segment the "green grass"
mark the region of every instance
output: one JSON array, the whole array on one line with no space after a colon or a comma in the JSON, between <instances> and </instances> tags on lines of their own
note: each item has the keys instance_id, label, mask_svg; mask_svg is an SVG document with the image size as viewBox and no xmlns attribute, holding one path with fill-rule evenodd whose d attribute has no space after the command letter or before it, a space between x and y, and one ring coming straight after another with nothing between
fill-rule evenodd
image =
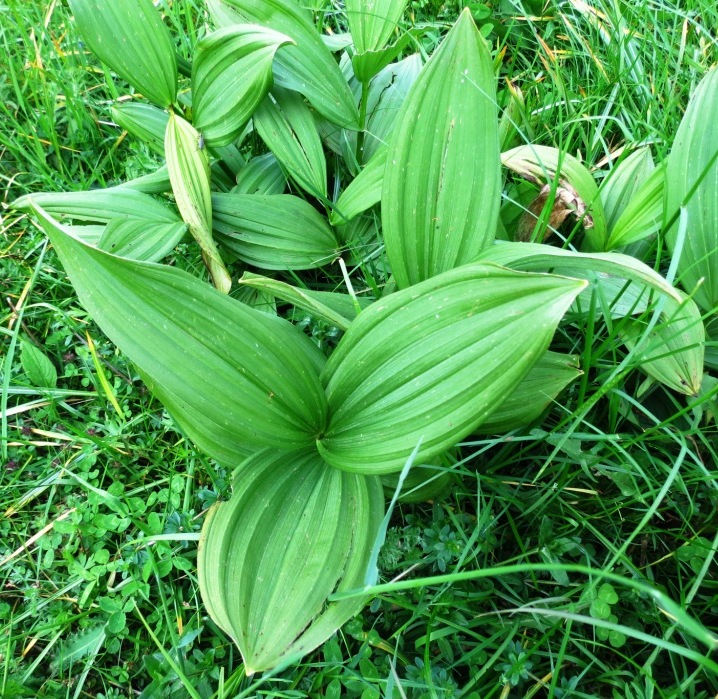
<instances>
[{"instance_id":1,"label":"green grass","mask_svg":"<svg viewBox=\"0 0 718 699\"><path fill-rule=\"evenodd\" d=\"M432 503L397 506L378 562L382 584L370 606L316 653L266 679L246 678L234 645L207 617L198 596L195 547L204 512L227 488L228 474L192 447L142 385L134 370L88 319L43 235L7 205L24 192L89 189L128 179L156 168L157 158L109 123L109 104L127 91L85 52L62 5L11 1L0 9L4 67L0 78L2 222L0 269L3 405L0 486L0 696L59 697L413 697L514 698L645 697L707 699L718 694L718 660L691 618L718 632L718 469L715 393L688 400L647 381L635 370L614 376L614 368L627 356L619 341L621 327L590 315L556 340L563 350L582 353L585 374L533 429L518 434L469 441L437 472L449 472L450 488ZM709 1L623 3L600 0L591 4L564 2L489 3L474 10L495 24L491 39L502 55L500 88L510 79L526 102L515 141L559 146L605 174L627 147L649 143L657 162L667 154L692 88L718 58L718 10ZM428 53L460 9L457 3L413 2L415 19L432 25L423 47ZM199 2L169 2L169 20L184 37L183 56L205 28ZM45 390L32 385L22 340L41 348L58 372L57 388ZM665 250L646 249L644 259L665 273L669 263ZM196 256L189 250L178 253L178 265L196 266Z\"/></svg>"}]
</instances>

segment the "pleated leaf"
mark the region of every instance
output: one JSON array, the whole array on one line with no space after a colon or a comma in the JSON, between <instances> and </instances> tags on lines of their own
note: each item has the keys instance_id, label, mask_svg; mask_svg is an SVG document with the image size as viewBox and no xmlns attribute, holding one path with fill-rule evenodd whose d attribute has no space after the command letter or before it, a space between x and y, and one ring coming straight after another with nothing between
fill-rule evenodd
<instances>
[{"instance_id":1,"label":"pleated leaf","mask_svg":"<svg viewBox=\"0 0 718 699\"><path fill-rule=\"evenodd\" d=\"M203 259L216 288L227 294L231 286L231 277L224 264L212 236L212 213L210 171L208 157L205 149L200 147L200 136L196 129L180 116L172 114L168 122L165 140L166 161L175 199L184 220L188 225L190 232L200 247Z\"/></svg>"},{"instance_id":2,"label":"pleated leaf","mask_svg":"<svg viewBox=\"0 0 718 699\"><path fill-rule=\"evenodd\" d=\"M473 260L478 253L493 242L498 218L501 181L500 177L497 116L493 66L488 50L467 8L422 71L406 98L398 120L401 127L394 132L389 148L382 195L382 221L387 255L399 287L403 288Z\"/></svg>"},{"instance_id":3,"label":"pleated leaf","mask_svg":"<svg viewBox=\"0 0 718 699\"><path fill-rule=\"evenodd\" d=\"M151 173L137 177L122 183L117 187L132 189L147 194L157 194L166 193L171 191L171 184L168 170L166 165L162 165L158 169Z\"/></svg>"},{"instance_id":4,"label":"pleated leaf","mask_svg":"<svg viewBox=\"0 0 718 699\"><path fill-rule=\"evenodd\" d=\"M199 589L210 616L239 646L248 676L295 660L315 649L361 609L367 600L358 598L326 603L330 594L360 587L383 514L383 495L379 479L342 472L329 466L313 451L264 450L243 463L235 477L232 498L213 507L205 520L198 550Z\"/></svg>"},{"instance_id":5,"label":"pleated leaf","mask_svg":"<svg viewBox=\"0 0 718 699\"><path fill-rule=\"evenodd\" d=\"M169 113L152 105L138 102L126 102L113 105L111 109L112 118L120 127L149 146L156 153L164 157L165 152L164 145L164 138L169 117Z\"/></svg>"},{"instance_id":6,"label":"pleated leaf","mask_svg":"<svg viewBox=\"0 0 718 699\"><path fill-rule=\"evenodd\" d=\"M476 429L479 434L499 434L528 425L538 419L564 388L582 374L578 366L578 357L549 351L542 355L524 378L495 412L494 412Z\"/></svg>"},{"instance_id":7,"label":"pleated leaf","mask_svg":"<svg viewBox=\"0 0 718 699\"><path fill-rule=\"evenodd\" d=\"M35 206L39 206L52 215L68 217L74 220L98 223L107 223L117 218L136 219L177 224L182 221L175 211L151 196L127 187L113 187L79 192L37 193L22 196L13 202L13 207L23 211L32 211Z\"/></svg>"},{"instance_id":8,"label":"pleated leaf","mask_svg":"<svg viewBox=\"0 0 718 699\"><path fill-rule=\"evenodd\" d=\"M133 361L183 427L189 424L203 437L201 447L220 460L229 454L268 446L299 448L311 445L326 423L326 404L318 372L324 361L321 352L299 331L286 322L251 309L217 291L186 272L165 266L119 258L76 241L40 209L36 211L81 301L103 332Z\"/></svg>"},{"instance_id":9,"label":"pleated leaf","mask_svg":"<svg viewBox=\"0 0 718 699\"><path fill-rule=\"evenodd\" d=\"M243 24L224 28L212 33L197 44L192 70L193 124L210 145L227 145L238 137L252 114L267 94L272 85L272 62L277 51L282 45L293 42L290 38L278 32L260 26Z\"/></svg>"},{"instance_id":10,"label":"pleated leaf","mask_svg":"<svg viewBox=\"0 0 718 699\"><path fill-rule=\"evenodd\" d=\"M600 189L600 195L604 210L607 228L610 233L618 220L640 188L656 168L651 154L650 147L646 146L635 150L617 163L604 180Z\"/></svg>"},{"instance_id":11,"label":"pleated leaf","mask_svg":"<svg viewBox=\"0 0 718 699\"><path fill-rule=\"evenodd\" d=\"M177 89L177 61L171 37L151 0L69 0L69 5L82 38L93 53L149 100L165 109L174 103Z\"/></svg>"},{"instance_id":12,"label":"pleated leaf","mask_svg":"<svg viewBox=\"0 0 718 699\"><path fill-rule=\"evenodd\" d=\"M607 248L611 249L625 246L643 239L659 231L662 225L666 184L666 163L665 161L652 171L627 204L610 232Z\"/></svg>"},{"instance_id":13,"label":"pleated leaf","mask_svg":"<svg viewBox=\"0 0 718 699\"><path fill-rule=\"evenodd\" d=\"M547 348L559 320L586 282L547 275L522 274L489 265L473 264L457 268L375 302L356 318L328 361L322 376L329 405L330 418L327 430L317 443L319 451L329 463L340 468L367 474L378 474L401 470L413 450L421 443L416 459L424 462L449 448L475 430L515 388Z\"/></svg>"},{"instance_id":14,"label":"pleated leaf","mask_svg":"<svg viewBox=\"0 0 718 699\"><path fill-rule=\"evenodd\" d=\"M254 125L261 138L286 170L289 176L302 188L315 196L327 198L327 186L326 162L320 137L312 113L298 94L285 90L276 90L269 94L255 112L253 119Z\"/></svg>"},{"instance_id":15,"label":"pleated leaf","mask_svg":"<svg viewBox=\"0 0 718 699\"><path fill-rule=\"evenodd\" d=\"M395 127L402 106L410 89L421 72L423 62L420 54L414 54L396 63L389 65L376 76L370 83L367 104L367 126L365 137L363 154L363 162L368 163L372 157L380 148L384 148Z\"/></svg>"},{"instance_id":16,"label":"pleated leaf","mask_svg":"<svg viewBox=\"0 0 718 699\"><path fill-rule=\"evenodd\" d=\"M519 270L542 271L554 270L560 273L570 274L577 270L606 274L644 285L678 301L682 300L678 291L663 277L645 264L630 256L618 253L582 253L570 251L539 243L522 243L502 242L484 251L480 257L480 261L493 263Z\"/></svg>"},{"instance_id":17,"label":"pleated leaf","mask_svg":"<svg viewBox=\"0 0 718 699\"><path fill-rule=\"evenodd\" d=\"M667 161L666 176L666 216L670 219L676 215L680 206L686 206L688 225L678 268L680 283L693 297L699 307L706 311L712 311L718 304L718 178L718 121L713 117L718 111L718 69L712 69L701 81L691 99L678 129L672 149ZM665 235L670 249L673 253L678 238L678 217Z\"/></svg>"},{"instance_id":18,"label":"pleated leaf","mask_svg":"<svg viewBox=\"0 0 718 699\"><path fill-rule=\"evenodd\" d=\"M672 299L666 299L660 322L653 329L646 340L639 346L638 361L640 368L652 378L674 390L693 397L699 393L703 376L705 337L705 331L700 312L695 302L684 296L681 304ZM635 320L628 325L623 337L629 348L634 348L646 332L647 321Z\"/></svg>"},{"instance_id":19,"label":"pleated leaf","mask_svg":"<svg viewBox=\"0 0 718 699\"><path fill-rule=\"evenodd\" d=\"M118 256L152 262L156 262L166 257L185 236L187 229L187 225L181 222L172 223L125 219L113 219L106 226L98 242L97 247Z\"/></svg>"},{"instance_id":20,"label":"pleated leaf","mask_svg":"<svg viewBox=\"0 0 718 699\"><path fill-rule=\"evenodd\" d=\"M314 207L304 200L292 195L248 195L228 193L212 195L214 228L219 241L236 253L244 261L262 269L291 270L311 269L331 263L337 255L339 245L331 228Z\"/></svg>"},{"instance_id":21,"label":"pleated leaf","mask_svg":"<svg viewBox=\"0 0 718 699\"><path fill-rule=\"evenodd\" d=\"M244 194L275 195L284 193L287 183L286 178L278 161L273 153L267 153L253 158L240 170L236 180L236 184L232 191L233 193Z\"/></svg>"},{"instance_id":22,"label":"pleated leaf","mask_svg":"<svg viewBox=\"0 0 718 699\"><path fill-rule=\"evenodd\" d=\"M567 192L575 203L577 217L581 218L585 233L584 247L589 251L602 251L606 249L607 231L604 211L594 179L586 167L576 158L553 147L533 145L523 145L501 154L501 160L504 166L531 181L543 185L553 183L558 172L558 186Z\"/></svg>"},{"instance_id":23,"label":"pleated leaf","mask_svg":"<svg viewBox=\"0 0 718 699\"><path fill-rule=\"evenodd\" d=\"M337 200L335 206L330 215L330 220L333 225L340 225L351 220L364 211L370 208L381 200L388 151L387 147L381 147L362 170L350 183Z\"/></svg>"},{"instance_id":24,"label":"pleated leaf","mask_svg":"<svg viewBox=\"0 0 718 699\"><path fill-rule=\"evenodd\" d=\"M293 0L207 0L207 7L216 25L222 27L245 23L258 24L284 34L292 39L296 44L284 47L276 56L274 63L274 77L278 85L301 93L320 114L333 123L348 128L357 128L359 116L355 101L347 83L331 53L313 24L312 15Z\"/></svg>"},{"instance_id":25,"label":"pleated leaf","mask_svg":"<svg viewBox=\"0 0 718 699\"><path fill-rule=\"evenodd\" d=\"M348 23L354 45L358 54L383 48L387 43L397 27L409 0L368 0L347 0L345 4Z\"/></svg>"}]
</instances>

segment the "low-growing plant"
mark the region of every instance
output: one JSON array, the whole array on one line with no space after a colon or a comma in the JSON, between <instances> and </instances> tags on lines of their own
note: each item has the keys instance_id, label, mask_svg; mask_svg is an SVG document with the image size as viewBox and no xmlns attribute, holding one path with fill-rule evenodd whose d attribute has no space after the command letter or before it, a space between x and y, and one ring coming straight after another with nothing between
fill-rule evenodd
<instances>
[{"instance_id":1,"label":"low-growing plant","mask_svg":"<svg viewBox=\"0 0 718 699\"><path fill-rule=\"evenodd\" d=\"M718 303L714 288L718 201L718 136L699 120L718 103L718 72L709 73L690 104L669 160L655 167L649 151L641 148L620 162L600 186L582 161L558 149L521 142L521 101L515 94L500 117L490 46L465 9L427 61L423 60L422 28L402 23L407 0L387 0L375 14L367 3L349 0L337 14L313 13L288 0L206 0L214 29L197 43L191 64L177 59L171 35L150 0L69 0L87 47L135 90L134 100L118 102L111 111L117 124L164 156L166 163L154 173L112 188L78 193L40 193L17 200L14 207L33 211L62 261L82 304L197 446L233 472L231 496L212 505L204 522L197 563L202 598L210 616L239 646L247 674L287 665L317 647L363 607L376 580L376 561L382 538L386 488L400 487L414 462L428 474L412 487L419 491L436 463L455 460L456 445L472 434L508 432L535 422L566 387L581 377L583 319L601 315L626 345L625 357L604 372L605 386L638 367L652 380L691 397L701 392L704 364L704 322ZM619 600L611 584L596 582L580 620L601 622L600 636L618 648L626 638L610 606ZM566 571L580 567L561 558L579 547L574 539L551 540L549 521L542 526L542 555L557 584L567 584ZM627 252L663 233L673 256L667 278ZM423 533L440 572L462 552L446 526ZM165 262L178 244L194 240L211 283ZM533 664L518 641L499 670L508 687L526 680ZM27 347L22 356L29 375L52 384L52 372L41 352ZM688 633L715 646L715 636L673 606ZM276 312L281 303L295 307L309 322L292 323ZM158 658L151 675L160 686L172 673ZM428 485L432 497L447 484Z\"/></svg>"}]
</instances>

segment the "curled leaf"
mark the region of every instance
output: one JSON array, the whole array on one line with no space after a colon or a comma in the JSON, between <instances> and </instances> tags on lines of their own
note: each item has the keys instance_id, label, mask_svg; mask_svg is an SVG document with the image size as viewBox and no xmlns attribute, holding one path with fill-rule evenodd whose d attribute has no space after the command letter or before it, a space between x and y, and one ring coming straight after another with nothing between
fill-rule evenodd
<instances>
[{"instance_id":1,"label":"curled leaf","mask_svg":"<svg viewBox=\"0 0 718 699\"><path fill-rule=\"evenodd\" d=\"M212 618L238 644L248 675L295 660L316 648L362 608L366 600L359 598L327 602L330 594L360 587L383 513L383 496L380 480L346 473L330 467L313 451L265 450L249 458L238 469L229 501L216 504L205 519L198 554L198 568L201 596Z\"/></svg>"}]
</instances>

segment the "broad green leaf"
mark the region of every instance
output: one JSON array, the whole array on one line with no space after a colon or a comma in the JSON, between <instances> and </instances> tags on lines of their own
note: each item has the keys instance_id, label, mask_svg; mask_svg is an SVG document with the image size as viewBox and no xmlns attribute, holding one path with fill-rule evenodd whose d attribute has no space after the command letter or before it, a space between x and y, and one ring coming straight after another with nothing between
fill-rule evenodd
<instances>
[{"instance_id":1,"label":"broad green leaf","mask_svg":"<svg viewBox=\"0 0 718 699\"><path fill-rule=\"evenodd\" d=\"M351 220L364 211L370 208L381 200L383 183L387 160L388 150L385 146L377 150L375 154L362 170L351 182L339 197L330 215L330 222L334 225L340 225Z\"/></svg>"},{"instance_id":2,"label":"broad green leaf","mask_svg":"<svg viewBox=\"0 0 718 699\"><path fill-rule=\"evenodd\" d=\"M253 119L255 127L260 136L293 180L301 187L311 194L325 199L327 195L327 184L326 163L321 141L311 112L299 94L276 88L273 93L269 94L255 112Z\"/></svg>"},{"instance_id":3,"label":"broad green leaf","mask_svg":"<svg viewBox=\"0 0 718 699\"><path fill-rule=\"evenodd\" d=\"M168 171L167 166L163 165L154 172L127 181L117 186L119 187L132 189L147 194L157 194L166 193L171 191L171 184Z\"/></svg>"},{"instance_id":4,"label":"broad green leaf","mask_svg":"<svg viewBox=\"0 0 718 699\"><path fill-rule=\"evenodd\" d=\"M406 476L398 500L403 503L420 503L440 499L446 495L451 486L453 479L452 473L444 467L425 465L414 465ZM393 496L401 474L385 474L380 477L385 495L389 498Z\"/></svg>"},{"instance_id":5,"label":"broad green leaf","mask_svg":"<svg viewBox=\"0 0 718 699\"><path fill-rule=\"evenodd\" d=\"M390 64L399 56L410 43L412 39L412 35L408 32L401 35L395 43L383 49L369 50L362 53L355 54L352 58L352 65L354 74L357 80L361 83L369 83L379 72Z\"/></svg>"},{"instance_id":6,"label":"broad green leaf","mask_svg":"<svg viewBox=\"0 0 718 699\"><path fill-rule=\"evenodd\" d=\"M272 85L272 62L277 51L282 45L293 42L289 37L261 26L242 24L221 29L202 39L197 45L192 68L192 88L193 124L210 145L227 145L238 137L252 114L267 94Z\"/></svg>"},{"instance_id":7,"label":"broad green leaf","mask_svg":"<svg viewBox=\"0 0 718 699\"><path fill-rule=\"evenodd\" d=\"M623 247L643 239L659 231L662 225L666 184L666 165L665 161L655 168L629 201L610 232L607 248Z\"/></svg>"},{"instance_id":8,"label":"broad green leaf","mask_svg":"<svg viewBox=\"0 0 718 699\"><path fill-rule=\"evenodd\" d=\"M531 181L544 185L556 182L556 186L567 193L565 199L570 199L573 203L577 217L581 219L585 234L584 246L590 251L605 251L607 236L605 216L597 187L590 172L579 160L569 154L552 147L533 145L523 145L501 154L501 160L504 166Z\"/></svg>"},{"instance_id":9,"label":"broad green leaf","mask_svg":"<svg viewBox=\"0 0 718 699\"><path fill-rule=\"evenodd\" d=\"M300 448L311 445L326 423L326 402L317 373L324 360L321 353L303 334L288 323L253 310L219 292L187 273L171 267L119 258L79 242L39 208L37 214L73 284L81 302L106 335L133 361L180 423L201 436L201 445L210 455L223 461L229 453L246 454L246 449L263 447Z\"/></svg>"},{"instance_id":10,"label":"broad green leaf","mask_svg":"<svg viewBox=\"0 0 718 699\"><path fill-rule=\"evenodd\" d=\"M175 102L177 87L177 62L171 37L158 12L151 0L68 0L80 33L88 47L95 55L148 99L164 109Z\"/></svg>"},{"instance_id":11,"label":"broad green leaf","mask_svg":"<svg viewBox=\"0 0 718 699\"><path fill-rule=\"evenodd\" d=\"M329 463L343 469L368 474L399 471L420 442L417 458L425 462L451 447L478 427L519 383L546 350L561 317L586 282L548 275L522 274L490 265L472 264L449 271L381 299L359 314L329 359L322 375L329 406L330 422L316 446Z\"/></svg>"},{"instance_id":12,"label":"broad green leaf","mask_svg":"<svg viewBox=\"0 0 718 699\"><path fill-rule=\"evenodd\" d=\"M248 22L264 26L286 35L292 39L296 45L285 46L276 56L274 63L274 78L279 86L301 93L319 113L333 123L346 128L357 128L359 116L353 96L329 49L325 46L313 23L312 14L292 0L207 0L207 7L216 25L225 27Z\"/></svg>"},{"instance_id":13,"label":"broad green leaf","mask_svg":"<svg viewBox=\"0 0 718 699\"><path fill-rule=\"evenodd\" d=\"M718 305L718 179L718 120L712 117L718 112L718 69L712 69L701 81L691 99L678 129L666 166L665 208L667 220L676 217L666 236L669 248L673 253L677 242L679 224L677 214L679 207L686 206L688 224L678 269L680 283L692 296L701 309L712 312Z\"/></svg>"},{"instance_id":14,"label":"broad green leaf","mask_svg":"<svg viewBox=\"0 0 718 699\"><path fill-rule=\"evenodd\" d=\"M322 296L317 296L318 292L313 292L292 286L284 282L259 275L245 272L239 281L240 285L245 285L268 292L279 299L307 311L312 315L342 330L347 330L351 322L351 318L357 313L343 315L321 301ZM331 292L322 292L325 296Z\"/></svg>"},{"instance_id":15,"label":"broad green leaf","mask_svg":"<svg viewBox=\"0 0 718 699\"><path fill-rule=\"evenodd\" d=\"M578 357L549 351L542 355L523 379L496 411L491 414L476 430L481 434L499 434L528 425L537 419L567 385L576 379L582 373L578 367Z\"/></svg>"},{"instance_id":16,"label":"broad green leaf","mask_svg":"<svg viewBox=\"0 0 718 699\"><path fill-rule=\"evenodd\" d=\"M180 116L172 114L168 122L165 140L167 166L177 206L192 235L201 249L203 259L216 288L227 294L231 287L231 277L224 264L212 236L212 209L209 162L205 148L200 148L199 135L195 128Z\"/></svg>"},{"instance_id":17,"label":"broad green leaf","mask_svg":"<svg viewBox=\"0 0 718 699\"><path fill-rule=\"evenodd\" d=\"M346 13L350 31L357 54L383 49L395 31L407 5L408 0L382 0L381 2L369 0L346 0Z\"/></svg>"},{"instance_id":18,"label":"broad green leaf","mask_svg":"<svg viewBox=\"0 0 718 699\"><path fill-rule=\"evenodd\" d=\"M20 357L22 367L30 383L36 386L47 388L55 388L57 384L57 371L51 360L37 347L28 341L22 339L22 349Z\"/></svg>"},{"instance_id":19,"label":"broad green leaf","mask_svg":"<svg viewBox=\"0 0 718 699\"><path fill-rule=\"evenodd\" d=\"M240 170L236 180L236 186L232 189L232 193L245 194L274 195L284 193L287 183L286 178L278 161L273 153L267 153L253 158Z\"/></svg>"},{"instance_id":20,"label":"broad green leaf","mask_svg":"<svg viewBox=\"0 0 718 699\"><path fill-rule=\"evenodd\" d=\"M397 122L411 127L394 130L389 147L382 194L382 217L387 256L399 287L403 288L473 260L485 248L493 242L497 223L501 188L494 73L489 51L466 9L422 71L406 98Z\"/></svg>"},{"instance_id":21,"label":"broad green leaf","mask_svg":"<svg viewBox=\"0 0 718 699\"><path fill-rule=\"evenodd\" d=\"M695 302L685 296L680 304L671 298L666 299L661 319L644 340L643 337L647 329L647 321L635 320L626 326L623 338L629 348L633 349L638 345L638 366L651 377L676 391L691 396L697 395L701 387L704 363L705 331L700 312Z\"/></svg>"},{"instance_id":22,"label":"broad green leaf","mask_svg":"<svg viewBox=\"0 0 718 699\"><path fill-rule=\"evenodd\" d=\"M600 195L604 210L607 228L610 234L621 215L639 190L655 169L650 147L646 146L637 149L619 161L608 174L601 184Z\"/></svg>"},{"instance_id":23,"label":"broad green leaf","mask_svg":"<svg viewBox=\"0 0 718 699\"><path fill-rule=\"evenodd\" d=\"M583 270L598 273L602 273L643 284L681 302L681 295L669 282L651 268L633 257L617 253L579 253L538 243L525 243L503 242L493 246L481 254L479 261L494 263L518 270L544 271L553 270L560 273L569 274L576 270Z\"/></svg>"},{"instance_id":24,"label":"broad green leaf","mask_svg":"<svg viewBox=\"0 0 718 699\"><path fill-rule=\"evenodd\" d=\"M31 211L38 205L53 216L66 216L77 221L105 223L117 218L140 219L159 222L177 223L182 221L175 211L151 196L127 187L113 187L105 189L90 190L85 192L39 193L22 196L12 203L14 208L25 211Z\"/></svg>"},{"instance_id":25,"label":"broad green leaf","mask_svg":"<svg viewBox=\"0 0 718 699\"><path fill-rule=\"evenodd\" d=\"M164 145L164 138L169 116L168 112L149 104L134 102L124 102L111 106L111 113L113 120L123 129L146 144L157 154L164 156L165 152Z\"/></svg>"},{"instance_id":26,"label":"broad green leaf","mask_svg":"<svg viewBox=\"0 0 718 699\"><path fill-rule=\"evenodd\" d=\"M172 223L127 219L113 219L106 226L98 242L96 247L121 257L156 262L166 257L185 236L187 229L186 223L178 222Z\"/></svg>"},{"instance_id":27,"label":"broad green leaf","mask_svg":"<svg viewBox=\"0 0 718 699\"><path fill-rule=\"evenodd\" d=\"M374 154L387 143L396 123L403 103L410 89L420 74L423 64L421 55L416 53L388 66L383 70L371 81L367 103L367 126L364 143L363 162L370 162Z\"/></svg>"},{"instance_id":28,"label":"broad green leaf","mask_svg":"<svg viewBox=\"0 0 718 699\"><path fill-rule=\"evenodd\" d=\"M383 495L379 479L342 472L329 466L313 451L263 450L243 463L235 476L232 498L213 507L205 520L198 550L198 571L201 596L213 620L235 641L241 652L247 675L294 661L319 646L367 602L361 598L327 603L330 594L360 587L383 514Z\"/></svg>"},{"instance_id":29,"label":"broad green leaf","mask_svg":"<svg viewBox=\"0 0 718 699\"><path fill-rule=\"evenodd\" d=\"M217 240L236 253L245 262L264 269L291 270L309 269L329 264L337 257L339 245L333 232L325 220L311 204L293 195L248 195L228 193L212 195L214 228L217 234Z\"/></svg>"},{"instance_id":30,"label":"broad green leaf","mask_svg":"<svg viewBox=\"0 0 718 699\"><path fill-rule=\"evenodd\" d=\"M718 369L718 319L714 316L705 322L706 343L705 346L705 365L713 369Z\"/></svg>"},{"instance_id":31,"label":"broad green leaf","mask_svg":"<svg viewBox=\"0 0 718 699\"><path fill-rule=\"evenodd\" d=\"M585 316L592 312L592 296L595 296L596 309L606 318L620 318L630 315L638 315L646 311L651 304L650 288L646 284L634 282L628 282L623 278L602 272L591 272L586 269L578 269L562 268L562 274L572 277L586 279L590 284L588 288L580 293L571 311Z\"/></svg>"}]
</instances>

